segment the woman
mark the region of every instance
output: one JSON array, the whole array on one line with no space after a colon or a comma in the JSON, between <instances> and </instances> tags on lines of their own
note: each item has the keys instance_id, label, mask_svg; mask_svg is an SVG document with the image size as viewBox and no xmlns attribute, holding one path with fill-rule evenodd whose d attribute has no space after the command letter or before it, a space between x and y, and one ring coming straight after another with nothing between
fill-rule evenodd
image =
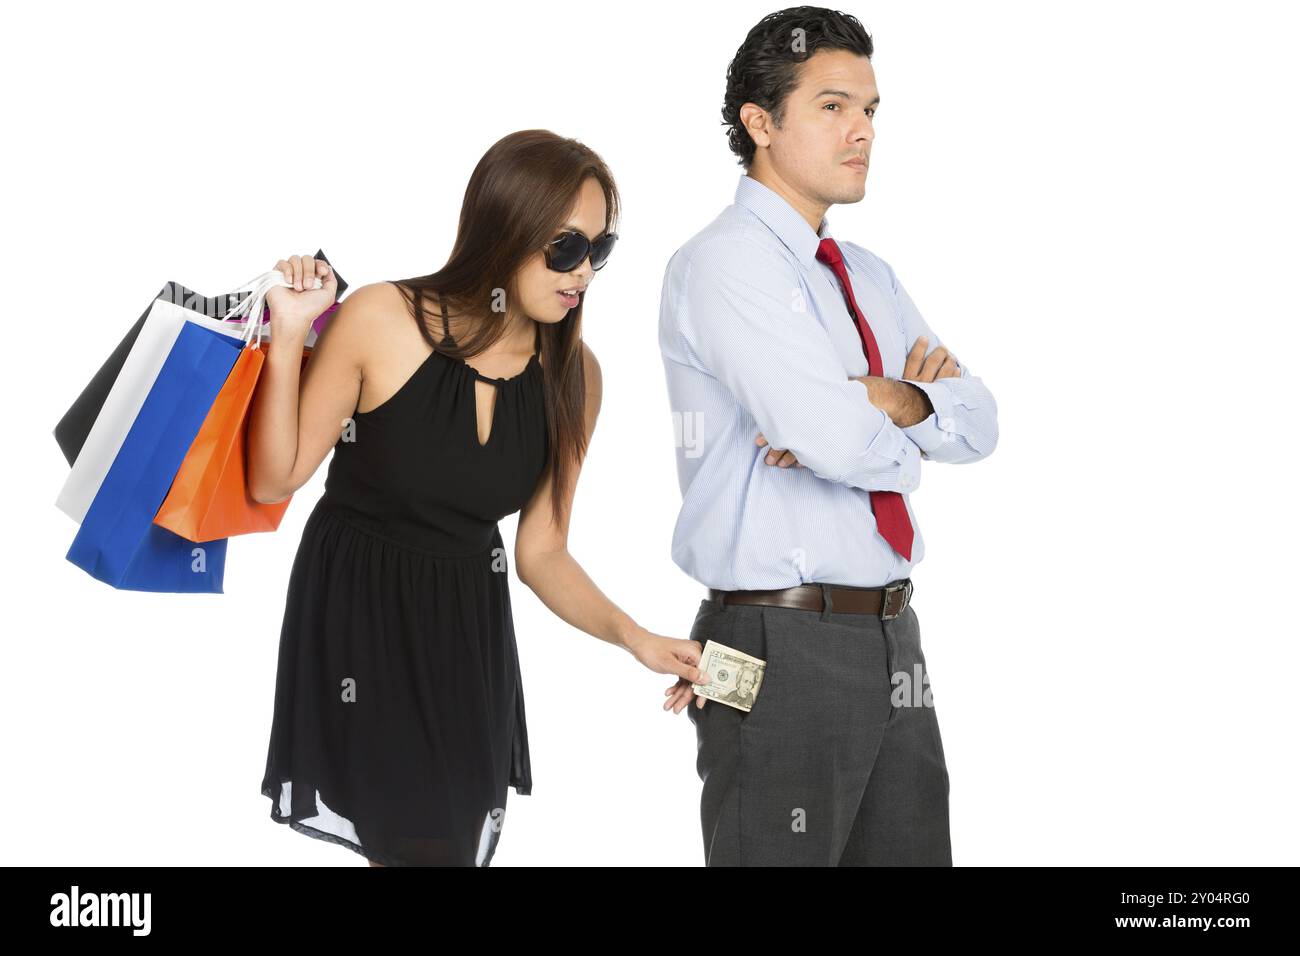
<instances>
[{"instance_id":1,"label":"woman","mask_svg":"<svg viewBox=\"0 0 1300 956\"><path fill-rule=\"evenodd\" d=\"M251 492L261 502L281 501L307 482L332 446L325 492L308 518L292 569L281 636L272 730L262 793L272 800L271 818L306 834L351 848L378 865L489 865L498 842L509 785L521 796L531 791L530 758L500 519L521 509L514 552L517 573L563 621L629 651L653 672L677 674L679 689L701 679L699 643L647 632L604 596L565 549L573 493L602 397L600 368L581 336L583 294L612 249L619 202L613 179L599 156L580 143L537 129L508 134L484 155L468 182L451 259L432 275L359 287L343 301L299 376L303 344L312 320L334 302L336 282L327 264L299 255L275 264L294 287L270 290L271 344L250 421L248 474Z\"/></svg>"}]
</instances>

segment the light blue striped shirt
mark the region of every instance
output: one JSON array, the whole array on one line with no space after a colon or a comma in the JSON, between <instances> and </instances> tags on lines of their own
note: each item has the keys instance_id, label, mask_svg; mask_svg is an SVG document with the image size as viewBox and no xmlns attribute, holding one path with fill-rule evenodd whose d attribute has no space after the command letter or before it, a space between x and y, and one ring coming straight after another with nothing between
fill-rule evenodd
<instances>
[{"instance_id":1,"label":"light blue striped shirt","mask_svg":"<svg viewBox=\"0 0 1300 956\"><path fill-rule=\"evenodd\" d=\"M671 541L673 562L702 585L724 589L778 589L809 582L871 587L906 577L924 555L923 535L907 494L918 487L922 459L955 463L973 462L993 452L998 436L996 403L984 383L962 364L961 376L915 384L928 394L935 412L918 424L901 429L869 401L865 386L850 377L868 374L868 361L834 271L815 258L821 238L832 235L825 217L817 234L783 198L748 175L741 175L733 204L677 251L666 265L658 334L671 406L682 504ZM930 350L941 345L886 262L861 246L837 239L855 295L880 348L885 377L901 378L907 353L919 335L927 335ZM912 560L907 562L877 533L869 497L871 489L903 492L914 529ZM805 468L781 468L764 462L769 448L791 450ZM770 445L754 444L760 431Z\"/></svg>"}]
</instances>

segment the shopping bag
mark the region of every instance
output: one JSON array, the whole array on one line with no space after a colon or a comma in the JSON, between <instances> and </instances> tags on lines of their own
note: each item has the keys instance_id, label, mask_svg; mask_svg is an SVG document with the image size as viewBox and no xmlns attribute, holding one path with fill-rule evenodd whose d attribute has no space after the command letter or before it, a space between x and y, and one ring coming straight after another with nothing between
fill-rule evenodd
<instances>
[{"instance_id":1,"label":"shopping bag","mask_svg":"<svg viewBox=\"0 0 1300 956\"><path fill-rule=\"evenodd\" d=\"M143 327L152 306L151 302L54 428L55 439L69 465L74 464ZM189 312L195 312L209 319L222 320L234 305L252 295L253 290L210 298L204 297L175 282L168 282L155 298L165 300ZM316 320L305 344L311 346L337 308L337 303ZM336 269L334 273L337 282L336 299L341 298L348 285ZM329 263L323 251L318 250L315 257Z\"/></svg>"},{"instance_id":2,"label":"shopping bag","mask_svg":"<svg viewBox=\"0 0 1300 956\"><path fill-rule=\"evenodd\" d=\"M54 430L55 439L69 465L74 463L82 448L90 431L140 334L155 301L162 300L175 304L186 310L217 320L223 319L228 309L238 302L239 297L233 293L213 298L204 297L175 282L168 282L151 301L112 353L59 421Z\"/></svg>"},{"instance_id":3,"label":"shopping bag","mask_svg":"<svg viewBox=\"0 0 1300 956\"><path fill-rule=\"evenodd\" d=\"M96 578L119 589L174 592L222 592L226 549L225 539L195 545L152 522L185 455L242 349L242 341L193 320L183 322L143 402L88 508L66 558Z\"/></svg>"},{"instance_id":4,"label":"shopping bag","mask_svg":"<svg viewBox=\"0 0 1300 956\"><path fill-rule=\"evenodd\" d=\"M291 499L268 504L255 501L247 489L246 458L248 415L266 355L266 345L255 340L259 331L249 328L245 345L185 457L153 523L191 541L200 542L277 529ZM305 365L313 349L304 346L301 362Z\"/></svg>"},{"instance_id":5,"label":"shopping bag","mask_svg":"<svg viewBox=\"0 0 1300 956\"><path fill-rule=\"evenodd\" d=\"M143 323L88 432L56 502L57 506L77 522L82 520L183 325L187 322L195 322L237 339L242 338L251 315L264 314L265 290L274 285L288 286L279 272L272 270L251 280L230 293L240 301L224 311L223 318L213 319L187 308L183 304L160 298L153 301ZM263 293L254 313L252 302L259 290ZM315 342L314 333L309 331L307 343ZM315 287L320 288L320 277L314 277Z\"/></svg>"},{"instance_id":6,"label":"shopping bag","mask_svg":"<svg viewBox=\"0 0 1300 956\"><path fill-rule=\"evenodd\" d=\"M209 319L163 299L156 299L152 304L139 333L105 399L74 462L56 501L58 507L76 521L81 523L183 329L192 324L228 338L237 351L244 326Z\"/></svg>"}]
</instances>

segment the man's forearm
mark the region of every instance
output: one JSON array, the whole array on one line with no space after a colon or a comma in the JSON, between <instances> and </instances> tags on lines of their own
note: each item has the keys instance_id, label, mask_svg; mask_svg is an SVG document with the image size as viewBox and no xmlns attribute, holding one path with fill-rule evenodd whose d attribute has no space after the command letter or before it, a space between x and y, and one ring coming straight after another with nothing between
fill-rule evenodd
<instances>
[{"instance_id":1,"label":"man's forearm","mask_svg":"<svg viewBox=\"0 0 1300 956\"><path fill-rule=\"evenodd\" d=\"M928 418L934 411L928 395L921 389L909 382L880 376L851 376L853 380L860 382L866 387L869 401L888 415L895 425L901 428L912 426Z\"/></svg>"}]
</instances>

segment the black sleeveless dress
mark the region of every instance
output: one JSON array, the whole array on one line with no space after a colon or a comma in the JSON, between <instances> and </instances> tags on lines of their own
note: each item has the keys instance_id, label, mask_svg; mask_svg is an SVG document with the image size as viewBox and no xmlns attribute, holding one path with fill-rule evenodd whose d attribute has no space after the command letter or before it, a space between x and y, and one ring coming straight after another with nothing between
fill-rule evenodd
<instances>
[{"instance_id":1,"label":"black sleeveless dress","mask_svg":"<svg viewBox=\"0 0 1300 956\"><path fill-rule=\"evenodd\" d=\"M523 692L511 611L506 555L497 521L524 506L544 470L548 442L538 347L521 373L509 378L490 378L435 349L393 396L369 412L357 412L333 450L324 493L309 516L292 568L281 633L272 727L262 793L271 799L271 818L301 833L341 845L385 865L489 865L500 837L508 787L529 795L532 784ZM496 386L493 422L486 445L478 441L475 383L481 379ZM450 339L446 307L440 300L445 334Z\"/></svg>"}]
</instances>

